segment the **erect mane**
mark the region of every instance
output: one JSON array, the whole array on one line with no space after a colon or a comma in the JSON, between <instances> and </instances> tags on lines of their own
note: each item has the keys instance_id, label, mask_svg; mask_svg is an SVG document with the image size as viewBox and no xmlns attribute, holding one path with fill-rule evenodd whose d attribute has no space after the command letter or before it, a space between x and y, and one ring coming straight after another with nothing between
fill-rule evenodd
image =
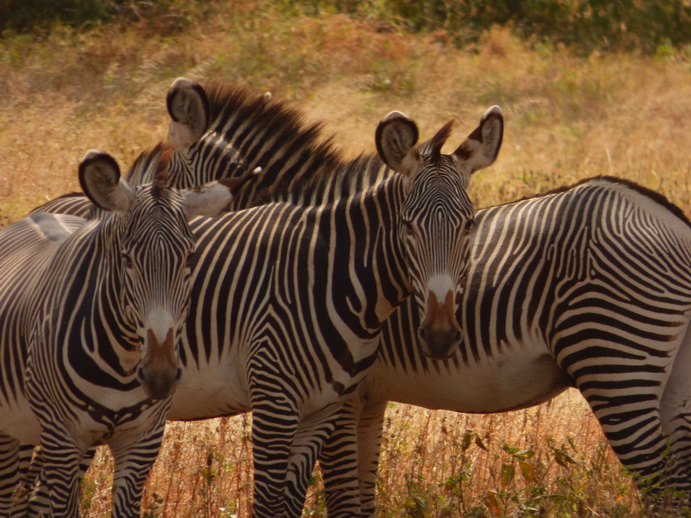
<instances>
[{"instance_id":1,"label":"erect mane","mask_svg":"<svg viewBox=\"0 0 691 518\"><path fill-rule=\"evenodd\" d=\"M361 157L352 161L344 160L342 151L333 145L331 137L325 139L322 135L323 122L307 124L303 114L283 101L277 101L252 92L245 87L216 81L210 81L203 84L209 103L212 121L209 133L214 132L223 136L228 144L234 148L244 165L244 170L233 175L239 175L261 167L261 177L254 192L259 194L254 201L280 200L303 204L316 204L335 199L371 185L373 170L381 168L381 162L371 157Z\"/></svg>"},{"instance_id":2,"label":"erect mane","mask_svg":"<svg viewBox=\"0 0 691 518\"><path fill-rule=\"evenodd\" d=\"M174 148L168 144L160 143L153 147L140 153L135 159L127 174L127 178L137 177L149 179L152 185L152 193L154 197L160 197L165 190L168 184L168 168Z\"/></svg>"},{"instance_id":3,"label":"erect mane","mask_svg":"<svg viewBox=\"0 0 691 518\"><path fill-rule=\"evenodd\" d=\"M299 177L290 181L286 179L279 181L267 190L263 201L285 201L300 205L319 205L350 197L370 189L393 174L376 154L364 154L352 160L331 164L331 168L322 168L311 175Z\"/></svg>"}]
</instances>

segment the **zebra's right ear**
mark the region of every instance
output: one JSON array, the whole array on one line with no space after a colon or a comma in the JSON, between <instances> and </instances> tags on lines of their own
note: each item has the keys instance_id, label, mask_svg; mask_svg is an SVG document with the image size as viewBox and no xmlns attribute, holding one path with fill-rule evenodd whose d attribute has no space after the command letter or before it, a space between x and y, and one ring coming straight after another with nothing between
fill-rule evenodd
<instances>
[{"instance_id":1,"label":"zebra's right ear","mask_svg":"<svg viewBox=\"0 0 691 518\"><path fill-rule=\"evenodd\" d=\"M408 175L412 174L418 170L419 155L416 146L419 136L418 128L414 121L399 111L390 112L378 125L375 134L375 143L379 155L386 165L397 172Z\"/></svg>"},{"instance_id":2,"label":"zebra's right ear","mask_svg":"<svg viewBox=\"0 0 691 518\"><path fill-rule=\"evenodd\" d=\"M197 82L180 76L173 82L168 92L166 100L167 108L170 118L168 130L168 142L174 146L187 147L196 142L208 129L210 122L210 108L207 96L203 88Z\"/></svg>"},{"instance_id":3,"label":"zebra's right ear","mask_svg":"<svg viewBox=\"0 0 691 518\"><path fill-rule=\"evenodd\" d=\"M79 166L79 179L81 187L85 194L95 205L104 210L124 213L128 212L135 200L136 195L130 185L125 180L121 178L119 165L111 155L94 150L89 150L83 158Z\"/></svg>"}]
</instances>

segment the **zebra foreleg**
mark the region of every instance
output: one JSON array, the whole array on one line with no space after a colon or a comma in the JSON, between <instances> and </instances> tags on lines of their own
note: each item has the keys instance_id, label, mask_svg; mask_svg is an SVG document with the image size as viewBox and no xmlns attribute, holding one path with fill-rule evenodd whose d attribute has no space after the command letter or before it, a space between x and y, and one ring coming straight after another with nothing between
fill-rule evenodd
<instances>
[{"instance_id":1,"label":"zebra foreleg","mask_svg":"<svg viewBox=\"0 0 691 518\"><path fill-rule=\"evenodd\" d=\"M335 420L342 405L334 403L319 411L302 418L299 423L295 439L291 448L285 491L285 500L289 516L301 516L305 501L307 489L318 457L325 442L334 430ZM350 514L347 516L358 516L358 514Z\"/></svg>"},{"instance_id":2,"label":"zebra foreleg","mask_svg":"<svg viewBox=\"0 0 691 518\"><path fill-rule=\"evenodd\" d=\"M49 516L58 517L79 515L78 501L79 503L80 473L79 466L85 452L75 445L69 437L53 429L44 429L41 434L40 467L40 479L37 487L44 487L48 496L49 508ZM30 508L34 514L43 507L43 502L38 500L38 495L35 491L30 498Z\"/></svg>"},{"instance_id":3,"label":"zebra foreleg","mask_svg":"<svg viewBox=\"0 0 691 518\"><path fill-rule=\"evenodd\" d=\"M133 439L132 434L125 432L116 435L107 442L114 459L115 465L113 485L112 512L113 518L136 518L140 516L141 502L144 484L157 457L162 441L164 429L164 420L162 417L157 425L146 428L145 434Z\"/></svg>"},{"instance_id":4,"label":"zebra foreleg","mask_svg":"<svg viewBox=\"0 0 691 518\"><path fill-rule=\"evenodd\" d=\"M276 518L289 516L284 508L284 495L290 450L298 427L298 414L293 401L280 395L271 397L255 395L252 399L252 426L254 485L253 518Z\"/></svg>"},{"instance_id":5,"label":"zebra foreleg","mask_svg":"<svg viewBox=\"0 0 691 518\"><path fill-rule=\"evenodd\" d=\"M358 424L357 438L358 444L358 476L360 489L362 516L375 516L375 495L377 475L381 450L381 445L387 401L366 402L363 407Z\"/></svg>"},{"instance_id":6,"label":"zebra foreleg","mask_svg":"<svg viewBox=\"0 0 691 518\"><path fill-rule=\"evenodd\" d=\"M323 474L326 496L327 513L329 517L352 516L362 516L359 481L358 476L358 445L357 424L362 408L359 398L353 397L346 403L338 414L333 432L326 441L319 456L320 466Z\"/></svg>"},{"instance_id":7,"label":"zebra foreleg","mask_svg":"<svg viewBox=\"0 0 691 518\"><path fill-rule=\"evenodd\" d=\"M27 503L30 502L29 516L48 516L50 512L49 492L44 479L41 475L43 464L42 456L40 448L35 448L31 445L26 445L26 448L29 452L27 459L30 463L23 478L23 490L31 493ZM95 455L96 449L97 448L93 447L88 449L80 464L79 480L83 478ZM22 511L15 516L25 516L26 512ZM23 456L20 452L20 458Z\"/></svg>"},{"instance_id":8,"label":"zebra foreleg","mask_svg":"<svg viewBox=\"0 0 691 518\"><path fill-rule=\"evenodd\" d=\"M376 480L385 412L387 401L365 402L352 397L344 406L340 413L333 433L324 447L320 460L324 474L328 513L329 517L368 516L375 516L375 498Z\"/></svg>"}]
</instances>

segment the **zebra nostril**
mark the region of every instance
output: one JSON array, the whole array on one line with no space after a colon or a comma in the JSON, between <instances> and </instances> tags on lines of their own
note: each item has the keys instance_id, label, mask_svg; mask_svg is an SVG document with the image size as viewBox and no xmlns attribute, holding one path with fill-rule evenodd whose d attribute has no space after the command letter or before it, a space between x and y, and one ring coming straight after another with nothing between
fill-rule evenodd
<instances>
[{"instance_id":1,"label":"zebra nostril","mask_svg":"<svg viewBox=\"0 0 691 518\"><path fill-rule=\"evenodd\" d=\"M182 371L183 372L181 368L177 368L176 374L175 376L174 383L178 383L181 379L182 375Z\"/></svg>"}]
</instances>

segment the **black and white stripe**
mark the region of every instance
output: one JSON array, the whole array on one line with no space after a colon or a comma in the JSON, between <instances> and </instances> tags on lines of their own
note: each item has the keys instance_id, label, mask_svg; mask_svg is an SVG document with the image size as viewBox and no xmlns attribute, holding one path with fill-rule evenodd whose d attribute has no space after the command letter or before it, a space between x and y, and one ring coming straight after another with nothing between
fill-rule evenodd
<instances>
[{"instance_id":1,"label":"black and white stripe","mask_svg":"<svg viewBox=\"0 0 691 518\"><path fill-rule=\"evenodd\" d=\"M411 298L385 324L378 360L352 399L324 453L326 489L348 487L351 492L333 490L329 496L330 514L338 514L352 494L352 477L359 471L362 514L373 515L376 463L387 400L433 408L476 413L496 412L523 408L547 401L568 387L577 386L591 406L618 458L634 473L641 488L674 487L688 490L691 485L691 437L689 433L689 397L691 386L686 370L691 352L689 317L691 313L691 227L682 212L651 191L614 178L597 178L560 192L477 211L471 237L470 266L459 316L464 334L463 345L450 360L434 361L420 355L415 333L419 316Z\"/></svg>"},{"instance_id":2,"label":"black and white stripe","mask_svg":"<svg viewBox=\"0 0 691 518\"><path fill-rule=\"evenodd\" d=\"M35 213L0 231L0 268L2 280L0 303L0 347L2 388L0 392L0 435L2 467L0 508L4 514L15 503L7 498L7 481L16 483L22 474L12 459L20 455L19 444L41 444L40 477L47 501L20 501L16 514L36 504L52 516L74 516L78 513L79 465L86 451L95 444L108 443L116 462L113 492L113 515L138 517L142 485L158 451L170 397L181 372L175 344L187 311L190 287L190 257L195 245L187 220L195 215L219 213L232 199L229 186L218 184L184 192L165 186L165 153L157 164L156 182L135 188L120 179L119 167L109 155L90 151L80 165L80 184L96 207L92 220L71 216Z\"/></svg>"}]
</instances>

